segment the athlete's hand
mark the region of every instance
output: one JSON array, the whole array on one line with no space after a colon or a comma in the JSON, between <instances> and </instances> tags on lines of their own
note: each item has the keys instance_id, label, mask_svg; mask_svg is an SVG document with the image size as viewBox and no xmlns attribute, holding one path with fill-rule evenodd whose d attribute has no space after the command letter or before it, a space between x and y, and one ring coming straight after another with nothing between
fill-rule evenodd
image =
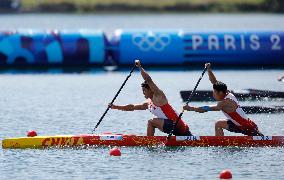
<instances>
[{"instance_id":1,"label":"athlete's hand","mask_svg":"<svg viewBox=\"0 0 284 180\"><path fill-rule=\"evenodd\" d=\"M211 64L210 63L206 63L205 66L205 68L210 69L211 68Z\"/></svg>"},{"instance_id":2,"label":"athlete's hand","mask_svg":"<svg viewBox=\"0 0 284 180\"><path fill-rule=\"evenodd\" d=\"M111 109L115 109L115 105L114 105L110 103L108 105Z\"/></svg>"},{"instance_id":3,"label":"athlete's hand","mask_svg":"<svg viewBox=\"0 0 284 180\"><path fill-rule=\"evenodd\" d=\"M182 109L189 111L194 111L194 107L187 105L186 105L182 107L184 108Z\"/></svg>"},{"instance_id":4,"label":"athlete's hand","mask_svg":"<svg viewBox=\"0 0 284 180\"><path fill-rule=\"evenodd\" d=\"M135 60L135 64L139 69L141 66L140 60Z\"/></svg>"}]
</instances>

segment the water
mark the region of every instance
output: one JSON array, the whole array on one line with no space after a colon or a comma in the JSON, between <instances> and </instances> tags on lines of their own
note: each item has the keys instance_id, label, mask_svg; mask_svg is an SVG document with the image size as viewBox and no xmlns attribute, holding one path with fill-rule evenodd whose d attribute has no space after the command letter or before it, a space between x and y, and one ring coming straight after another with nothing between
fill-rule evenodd
<instances>
[{"instance_id":1,"label":"water","mask_svg":"<svg viewBox=\"0 0 284 180\"><path fill-rule=\"evenodd\" d=\"M22 178L61 179L65 178L92 179L123 179L127 178L134 179L138 177L142 179L171 179L176 176L180 179L216 179L219 171L225 168L231 168L236 179L278 179L282 177L281 167L284 165L283 148L169 148L165 147L151 148L124 148L122 150L122 157L109 157L107 148L75 149L29 150L1 150L0 178ZM75 74L5 74L0 75L1 88L0 105L1 125L0 138L20 136L25 136L26 130L35 129L40 135L73 134L89 133L105 109L107 104L111 99L129 72L116 72L108 73L102 72ZM216 76L228 84L232 89L252 87L263 89L284 90L284 85L275 80L282 70L261 70L239 71L230 70L228 71L216 71ZM170 102L180 111L182 105L178 90L192 89L201 72L197 71L150 71L153 78L166 93ZM98 132L145 134L147 121L151 116L149 112L124 112L111 110L98 128ZM184 114L184 118L190 125L193 132L200 135L214 135L214 121L224 117L220 112L213 112L202 114L188 112ZM274 135L284 134L283 114L262 114L249 116L254 119L265 134ZM137 71L129 80L115 103L119 104L144 102L144 98L140 89L141 77ZM279 101L247 102L241 104L270 105L279 105L284 102ZM207 89L211 87L206 74L198 89ZM191 103L198 106L205 103ZM233 135L227 131L225 135ZM164 134L157 131L157 135Z\"/></svg>"},{"instance_id":2,"label":"water","mask_svg":"<svg viewBox=\"0 0 284 180\"><path fill-rule=\"evenodd\" d=\"M0 149L0 179L128 179L218 179L218 173L222 170L228 168L232 170L234 179L283 179L284 153L283 148L192 148L188 147L172 148L167 147L139 148L122 147L122 157L109 157L109 147L83 149L7 150ZM1 119L0 128L0 138L25 136L27 130L35 129L39 135L74 134L90 133L93 128L125 78L129 71L109 72L96 70L91 72L75 73L13 73L9 71L0 73L0 115ZM163 28L167 27L197 30L216 29L241 29L280 30L284 28L283 15L257 15L253 14L243 15L188 15L182 14L140 15L28 15L0 15L1 22L0 29L21 28L63 29L68 28L74 29L78 27L91 28L100 28L111 34L116 28ZM215 71L218 79L227 83L230 89L254 88L284 91L284 84L277 81L277 77L283 74L282 70L267 70L221 70ZM180 90L192 90L203 68L199 70L183 71L150 71L152 78L166 94L171 104L179 111L183 104L179 94ZM125 112L110 110L98 129L99 133L103 132L145 134L147 121L152 116L148 111ZM225 117L219 112L212 112L201 114L186 111L184 118L194 134L203 135L214 135L214 121ZM284 129L283 114L259 114L249 116L257 123L265 135L284 135ZM117 104L136 103L145 101L140 86L142 79L136 71L129 80L116 101ZM283 101L277 100L242 102L241 105L283 105ZM197 89L208 89L212 88L206 74ZM191 105L203 105L202 101ZM156 135L164 135L160 131ZM226 135L233 134L226 131Z\"/></svg>"},{"instance_id":3,"label":"water","mask_svg":"<svg viewBox=\"0 0 284 180\"><path fill-rule=\"evenodd\" d=\"M22 28L27 29L31 28L38 29L70 29L75 30L79 28L98 29L104 30L107 34L111 34L117 29L183 29L191 31L195 31L234 30L284 30L284 14L207 14L134 14L118 14L110 15L106 14L90 15L49 14L37 15L39 14L7 15L0 15L0 29L15 29Z\"/></svg>"}]
</instances>

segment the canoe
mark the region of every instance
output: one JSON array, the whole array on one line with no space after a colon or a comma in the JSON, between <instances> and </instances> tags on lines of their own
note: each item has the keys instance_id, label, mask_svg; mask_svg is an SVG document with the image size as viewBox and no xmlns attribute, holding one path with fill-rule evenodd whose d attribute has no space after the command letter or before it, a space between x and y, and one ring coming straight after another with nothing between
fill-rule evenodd
<instances>
[{"instance_id":1,"label":"canoe","mask_svg":"<svg viewBox=\"0 0 284 180\"><path fill-rule=\"evenodd\" d=\"M283 113L284 111L284 106L241 106L245 113L248 114L253 114L270 113Z\"/></svg>"},{"instance_id":2,"label":"canoe","mask_svg":"<svg viewBox=\"0 0 284 180\"><path fill-rule=\"evenodd\" d=\"M2 148L7 149L41 148L58 147L95 146L179 146L202 147L218 146L225 147L233 146L242 147L267 147L284 146L284 136L226 136L222 137L212 136L172 136L171 139L167 140L167 136L147 136L115 134L84 134L80 135L67 135L45 136L25 137L13 138L9 138L2 140Z\"/></svg>"},{"instance_id":3,"label":"canoe","mask_svg":"<svg viewBox=\"0 0 284 180\"><path fill-rule=\"evenodd\" d=\"M261 90L255 89L245 89L243 90L234 90L230 91L241 101L248 100L253 100L270 99L275 99L284 98L284 92L276 91ZM199 90L201 91L196 91L191 100L192 101L214 101L214 99L212 95L212 90ZM180 94L183 100L183 101L187 101L191 93L191 91L180 91Z\"/></svg>"}]
</instances>

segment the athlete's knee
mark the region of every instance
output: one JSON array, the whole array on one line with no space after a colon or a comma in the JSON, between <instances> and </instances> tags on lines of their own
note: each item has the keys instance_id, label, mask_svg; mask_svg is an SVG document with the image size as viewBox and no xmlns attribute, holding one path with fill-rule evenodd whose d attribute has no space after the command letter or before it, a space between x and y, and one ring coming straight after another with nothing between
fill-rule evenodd
<instances>
[{"instance_id":1,"label":"athlete's knee","mask_svg":"<svg viewBox=\"0 0 284 180\"><path fill-rule=\"evenodd\" d=\"M222 129L226 128L227 124L227 121L221 120L217 121L215 123L215 128L224 128Z\"/></svg>"},{"instance_id":2,"label":"athlete's knee","mask_svg":"<svg viewBox=\"0 0 284 180\"><path fill-rule=\"evenodd\" d=\"M215 127L220 127L221 126L221 122L220 121L216 121L215 123Z\"/></svg>"},{"instance_id":3,"label":"athlete's knee","mask_svg":"<svg viewBox=\"0 0 284 180\"><path fill-rule=\"evenodd\" d=\"M149 119L148 121L148 125L153 125L153 119Z\"/></svg>"},{"instance_id":4,"label":"athlete's knee","mask_svg":"<svg viewBox=\"0 0 284 180\"><path fill-rule=\"evenodd\" d=\"M148 124L149 124L154 127L159 128L161 128L163 125L163 120L158 118L155 118L148 120Z\"/></svg>"}]
</instances>

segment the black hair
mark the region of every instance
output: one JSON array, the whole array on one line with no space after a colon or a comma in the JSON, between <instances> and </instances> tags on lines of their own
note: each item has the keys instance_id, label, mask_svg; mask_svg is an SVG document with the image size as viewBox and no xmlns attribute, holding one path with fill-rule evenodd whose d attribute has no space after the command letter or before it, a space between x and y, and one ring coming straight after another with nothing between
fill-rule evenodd
<instances>
[{"instance_id":1,"label":"black hair","mask_svg":"<svg viewBox=\"0 0 284 180\"><path fill-rule=\"evenodd\" d=\"M213 89L217 91L218 92L223 92L225 95L227 92L227 85L224 83L220 81L218 81L214 84L213 85Z\"/></svg>"},{"instance_id":2,"label":"black hair","mask_svg":"<svg viewBox=\"0 0 284 180\"><path fill-rule=\"evenodd\" d=\"M147 82L145 80L141 85L141 87L143 87L147 89L151 89L150 88Z\"/></svg>"}]
</instances>

